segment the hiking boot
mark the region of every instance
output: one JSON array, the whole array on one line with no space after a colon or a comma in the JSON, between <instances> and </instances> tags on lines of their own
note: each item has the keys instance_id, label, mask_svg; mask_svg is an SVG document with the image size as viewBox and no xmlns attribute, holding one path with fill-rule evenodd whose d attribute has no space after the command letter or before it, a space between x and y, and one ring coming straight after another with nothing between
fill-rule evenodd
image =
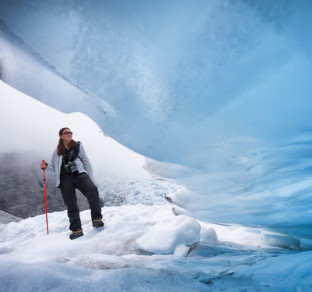
<instances>
[{"instance_id":1,"label":"hiking boot","mask_svg":"<svg viewBox=\"0 0 312 292\"><path fill-rule=\"evenodd\" d=\"M102 218L100 218L92 220L92 224L94 228L97 228L105 226L104 225L104 221L103 223Z\"/></svg>"},{"instance_id":2,"label":"hiking boot","mask_svg":"<svg viewBox=\"0 0 312 292\"><path fill-rule=\"evenodd\" d=\"M83 236L83 232L82 229L75 229L77 230L73 230L72 232L73 233L69 235L69 238L72 240L77 238Z\"/></svg>"}]
</instances>

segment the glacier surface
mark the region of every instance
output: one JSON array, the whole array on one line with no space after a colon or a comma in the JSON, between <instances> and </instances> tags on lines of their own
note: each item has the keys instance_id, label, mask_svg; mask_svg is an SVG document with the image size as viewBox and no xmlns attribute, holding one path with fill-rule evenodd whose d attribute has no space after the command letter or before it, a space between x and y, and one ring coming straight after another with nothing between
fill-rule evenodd
<instances>
[{"instance_id":1,"label":"glacier surface","mask_svg":"<svg viewBox=\"0 0 312 292\"><path fill-rule=\"evenodd\" d=\"M46 236L45 223L45 214L7 224L0 224L0 276L1 284L0 291L32 291L36 290L53 291L132 291L273 291L310 291L312 271L311 267L312 251L295 252L267 246L262 233L240 226L224 226L205 223L186 216L174 216L169 204L154 206L144 206L139 204L131 206L108 207L102 208L106 226L102 232L92 228L89 209L80 213L85 235L71 242L67 236L69 232L66 225L67 217L66 211L49 213L50 234ZM167 225L163 233L158 228L162 225ZM153 235L150 241L144 239ZM199 235L199 225L201 230Z\"/></svg>"}]
</instances>

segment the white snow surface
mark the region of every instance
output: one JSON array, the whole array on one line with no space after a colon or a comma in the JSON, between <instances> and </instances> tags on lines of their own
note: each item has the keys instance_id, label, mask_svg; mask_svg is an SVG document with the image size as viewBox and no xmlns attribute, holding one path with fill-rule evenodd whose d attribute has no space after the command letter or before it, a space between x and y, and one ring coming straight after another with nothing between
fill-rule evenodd
<instances>
[{"instance_id":1,"label":"white snow surface","mask_svg":"<svg viewBox=\"0 0 312 292\"><path fill-rule=\"evenodd\" d=\"M202 222L184 215L174 216L171 204L148 206L138 204L130 206L108 207L103 208L105 226L104 230L92 229L89 209L80 213L85 236L72 241L68 239L67 211L48 214L50 235L46 234L45 214L7 224L0 224L0 291L161 291L219 291L223 289L227 291L296 291L310 291L312 283L312 252L293 252L281 249L268 249L261 240L261 231L249 230L240 226L219 226ZM200 229L205 234L208 227L216 232L218 239L214 236L206 238L206 242L200 240Z\"/></svg>"}]
</instances>

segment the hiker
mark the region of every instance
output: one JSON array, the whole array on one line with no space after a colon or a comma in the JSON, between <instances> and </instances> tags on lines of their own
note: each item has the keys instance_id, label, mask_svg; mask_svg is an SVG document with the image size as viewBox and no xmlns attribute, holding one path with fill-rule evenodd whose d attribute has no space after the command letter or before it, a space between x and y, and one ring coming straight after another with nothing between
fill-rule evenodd
<instances>
[{"instance_id":1,"label":"hiker","mask_svg":"<svg viewBox=\"0 0 312 292\"><path fill-rule=\"evenodd\" d=\"M81 142L77 142L72 139L72 133L69 128L65 127L59 131L60 139L57 148L52 155L51 161L49 164L44 161L41 163L40 167L47 170L49 172L56 173L56 186L60 188L64 202L66 206L70 224L69 228L72 232L69 237L73 239L83 236L83 232L77 203L76 188L87 198L90 206L93 227L97 228L105 226L102 220L101 209L98 190L94 182L92 167Z\"/></svg>"}]
</instances>

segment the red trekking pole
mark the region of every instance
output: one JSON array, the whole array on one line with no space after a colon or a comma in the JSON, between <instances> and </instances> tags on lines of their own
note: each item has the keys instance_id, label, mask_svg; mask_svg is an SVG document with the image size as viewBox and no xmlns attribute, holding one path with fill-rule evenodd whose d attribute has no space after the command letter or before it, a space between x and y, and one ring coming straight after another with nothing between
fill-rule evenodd
<instances>
[{"instance_id":1,"label":"red trekking pole","mask_svg":"<svg viewBox=\"0 0 312 292\"><path fill-rule=\"evenodd\" d=\"M49 233L48 226L48 222L47 207L47 203L46 188L45 170L45 168L42 168L43 172L43 176L44 188L45 206L46 217L47 233L48 235ZM43 163L47 163L43 160L42 161Z\"/></svg>"}]
</instances>

